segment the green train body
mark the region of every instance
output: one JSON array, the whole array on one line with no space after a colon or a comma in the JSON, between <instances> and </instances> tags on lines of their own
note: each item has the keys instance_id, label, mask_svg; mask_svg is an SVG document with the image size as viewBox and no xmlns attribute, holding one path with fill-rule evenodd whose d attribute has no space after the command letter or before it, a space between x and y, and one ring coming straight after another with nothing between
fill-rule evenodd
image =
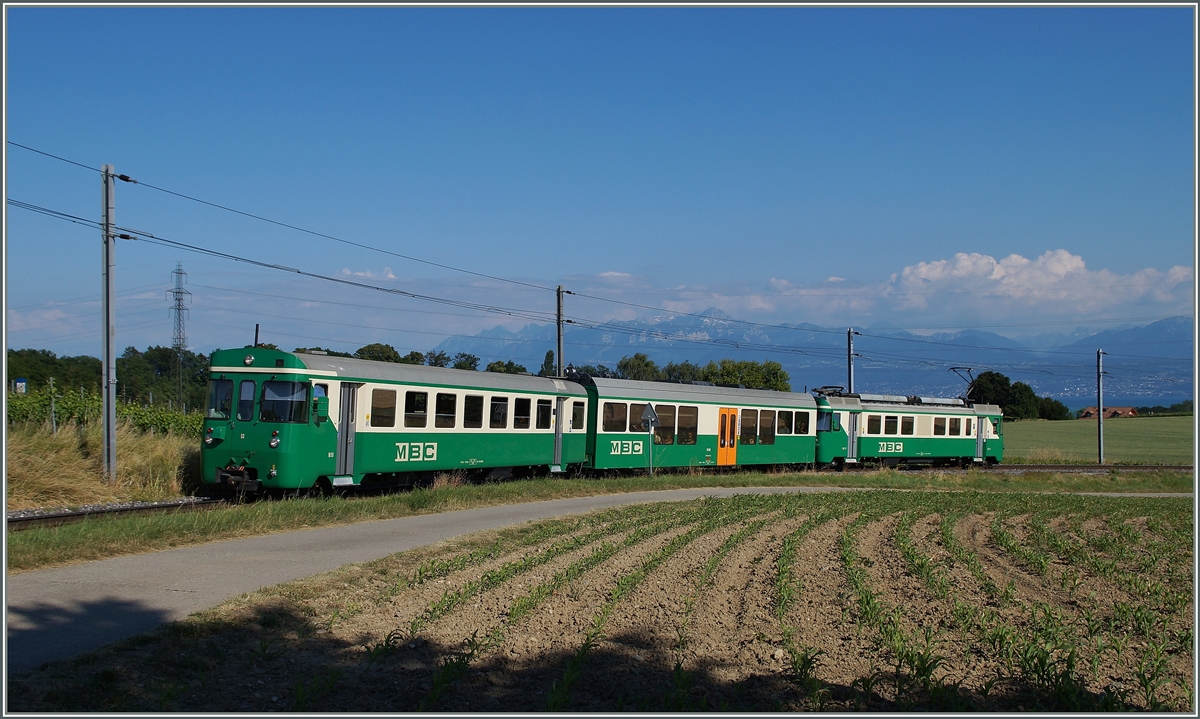
<instances>
[{"instance_id":1,"label":"green train body","mask_svg":"<svg viewBox=\"0 0 1200 719\"><path fill-rule=\"evenodd\" d=\"M473 476L499 476L583 468L600 471L659 468L785 465L842 467L847 464L991 464L1002 460L1001 408L989 405L966 406L962 401L877 395L801 394L692 383L642 382L573 375L571 380L437 368L249 347L213 352L202 451L203 481L247 491L295 491L321 485L328 489L377 483L410 484L439 472L465 471ZM658 427L646 426L647 407L653 408Z\"/></svg>"},{"instance_id":2,"label":"green train body","mask_svg":"<svg viewBox=\"0 0 1200 719\"><path fill-rule=\"evenodd\" d=\"M375 480L404 483L435 473L463 470L477 474L486 471L583 465L585 452L587 395L579 384L548 378L460 370L277 351L258 347L213 352L202 451L204 481L249 490L298 490L326 481L330 487L349 487ZM567 417L561 432L556 428L559 414Z\"/></svg>"},{"instance_id":3,"label":"green train body","mask_svg":"<svg viewBox=\"0 0 1200 719\"><path fill-rule=\"evenodd\" d=\"M818 464L874 464L888 466L919 464L963 466L1000 463L1003 453L1003 428L1001 407L983 404L967 405L963 400L866 394L818 395Z\"/></svg>"}]
</instances>

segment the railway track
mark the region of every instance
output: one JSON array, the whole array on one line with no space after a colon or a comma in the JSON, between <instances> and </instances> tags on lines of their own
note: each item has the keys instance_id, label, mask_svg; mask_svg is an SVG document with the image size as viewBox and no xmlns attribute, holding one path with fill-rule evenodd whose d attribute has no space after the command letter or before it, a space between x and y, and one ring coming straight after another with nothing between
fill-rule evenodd
<instances>
[{"instance_id":1,"label":"railway track","mask_svg":"<svg viewBox=\"0 0 1200 719\"><path fill-rule=\"evenodd\" d=\"M10 531L18 531L39 527L51 527L80 522L103 517L114 517L138 514L151 514L208 510L231 505L228 501L217 499L198 499L166 502L135 506L106 507L69 511L12 516L6 517L6 528Z\"/></svg>"},{"instance_id":2,"label":"railway track","mask_svg":"<svg viewBox=\"0 0 1200 719\"><path fill-rule=\"evenodd\" d=\"M233 502L223 499L192 499L170 502L163 502L136 506L122 505L114 507L89 508L77 511L65 511L12 516L6 517L6 526L9 531L18 531L39 527L52 527L100 518L126 516L138 514L146 515L160 513L200 511L232 506ZM1040 464L1002 464L988 467L987 471L1048 471L1071 472L1120 471L1152 471L1156 470L1189 471L1194 468L1189 465L1122 465ZM852 466L845 469L853 473L878 470L875 466ZM904 471L932 471L927 467L911 467ZM962 471L961 468L942 468L935 471ZM836 475L838 471L825 469L820 472Z\"/></svg>"}]
</instances>

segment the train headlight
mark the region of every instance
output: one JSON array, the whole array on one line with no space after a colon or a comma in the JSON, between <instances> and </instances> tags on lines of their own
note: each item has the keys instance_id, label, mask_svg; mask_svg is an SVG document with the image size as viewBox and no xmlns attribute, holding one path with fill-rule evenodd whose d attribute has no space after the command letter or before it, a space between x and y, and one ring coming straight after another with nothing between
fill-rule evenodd
<instances>
[{"instance_id":1,"label":"train headlight","mask_svg":"<svg viewBox=\"0 0 1200 719\"><path fill-rule=\"evenodd\" d=\"M253 363L254 359L255 358L251 355L247 355L244 359L244 365L249 366Z\"/></svg>"},{"instance_id":2,"label":"train headlight","mask_svg":"<svg viewBox=\"0 0 1200 719\"><path fill-rule=\"evenodd\" d=\"M269 441L269 445L272 449L278 447L280 443L280 439L278 437L274 437Z\"/></svg>"}]
</instances>

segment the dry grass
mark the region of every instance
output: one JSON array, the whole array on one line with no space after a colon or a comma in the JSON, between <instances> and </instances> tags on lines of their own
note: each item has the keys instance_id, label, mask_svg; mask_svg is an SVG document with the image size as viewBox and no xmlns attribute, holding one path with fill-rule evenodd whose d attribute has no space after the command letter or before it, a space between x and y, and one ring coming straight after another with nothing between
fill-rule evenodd
<instances>
[{"instance_id":1,"label":"dry grass","mask_svg":"<svg viewBox=\"0 0 1200 719\"><path fill-rule=\"evenodd\" d=\"M432 485L433 490L447 487L455 488L464 486L467 482L466 472L461 471L453 471L439 473L435 475Z\"/></svg>"},{"instance_id":2,"label":"dry grass","mask_svg":"<svg viewBox=\"0 0 1200 719\"><path fill-rule=\"evenodd\" d=\"M180 496L187 489L198 486L199 470L199 450L195 438L169 434L145 434L121 422L117 429L117 481L115 485L107 484L102 477L102 430L99 423L62 427L55 436L46 425L17 425L8 427L7 460L7 511L38 507L70 507L99 502L151 500Z\"/></svg>"}]
</instances>

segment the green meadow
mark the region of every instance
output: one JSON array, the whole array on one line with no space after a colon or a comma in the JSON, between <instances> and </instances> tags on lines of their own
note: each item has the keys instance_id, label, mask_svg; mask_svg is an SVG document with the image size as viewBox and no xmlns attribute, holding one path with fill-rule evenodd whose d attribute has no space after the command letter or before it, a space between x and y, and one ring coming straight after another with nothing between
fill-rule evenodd
<instances>
[{"instance_id":1,"label":"green meadow","mask_svg":"<svg viewBox=\"0 0 1200 719\"><path fill-rule=\"evenodd\" d=\"M1105 462L1117 464L1147 464L1192 465L1194 434L1193 416L1167 416L1162 417L1113 418L1104 420ZM1098 456L1096 420L1022 420L1006 422L1004 428L1004 463L1060 463L1097 462Z\"/></svg>"}]
</instances>

